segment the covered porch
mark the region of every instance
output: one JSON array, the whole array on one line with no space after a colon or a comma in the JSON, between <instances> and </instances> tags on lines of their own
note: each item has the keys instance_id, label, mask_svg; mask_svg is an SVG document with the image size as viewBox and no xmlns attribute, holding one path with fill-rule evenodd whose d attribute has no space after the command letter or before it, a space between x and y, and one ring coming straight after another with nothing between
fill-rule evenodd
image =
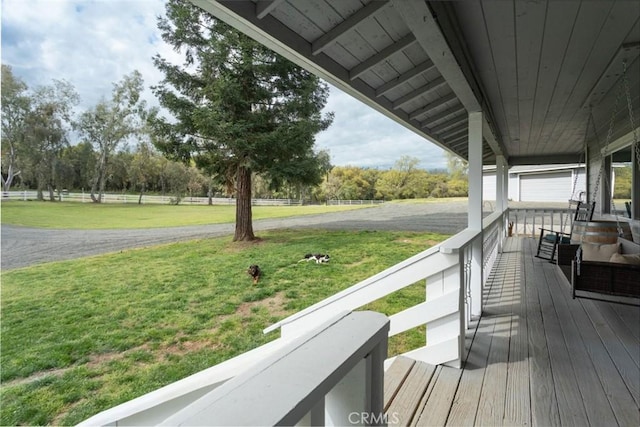
<instances>
[{"instance_id":1,"label":"covered porch","mask_svg":"<svg viewBox=\"0 0 640 427\"><path fill-rule=\"evenodd\" d=\"M465 360L461 369L432 365L407 358L398 358L385 373L385 408L389 425L611 425L631 426L640 424L640 311L637 307L583 299L572 299L569 284L557 266L534 257L537 243L534 238L508 238L503 252L499 257L485 287L483 316L466 333Z\"/></svg>"},{"instance_id":2,"label":"covered porch","mask_svg":"<svg viewBox=\"0 0 640 427\"><path fill-rule=\"evenodd\" d=\"M535 239L508 237L508 168L513 165L585 163L588 201L596 201L596 217L607 218L611 211L610 163L618 151L627 152L633 171L631 224L637 229L640 222L640 150L634 117L640 117L640 9L638 2L548 2L512 1L443 2L418 0L269 0L259 1L191 0L197 6L276 51L440 147L468 161L469 196L467 228L455 236L267 328L265 332L280 330L280 339L88 419L85 425L215 424L221 407L227 416L224 423L250 424L257 412L271 420L304 425L332 424L527 425L638 425L640 397L639 309L588 300L572 300L568 284L556 265L533 258ZM353 340L345 340L351 311L417 282L426 283L425 300L390 317L373 331L363 328ZM386 338L425 324L424 345L386 362ZM483 218L482 165L496 165L496 205L493 213ZM307 352L301 359L299 350L334 340L326 336L333 333L345 347L338 352ZM288 372L287 380L273 382L275 372ZM381 388L383 362L387 370ZM327 372L318 378L319 365Z\"/></svg>"}]
</instances>

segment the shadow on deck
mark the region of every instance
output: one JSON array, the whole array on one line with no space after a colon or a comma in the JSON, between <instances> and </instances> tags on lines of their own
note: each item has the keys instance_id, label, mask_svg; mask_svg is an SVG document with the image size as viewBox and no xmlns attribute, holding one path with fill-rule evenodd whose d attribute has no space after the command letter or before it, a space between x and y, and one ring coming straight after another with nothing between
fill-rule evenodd
<instances>
[{"instance_id":1,"label":"shadow on deck","mask_svg":"<svg viewBox=\"0 0 640 427\"><path fill-rule=\"evenodd\" d=\"M464 369L435 366L399 357L385 373L385 408L389 425L546 425L640 426L640 308L584 299L572 299L570 285L557 266L534 257L536 241L529 238L509 238L492 272L484 293L485 307L482 317L467 333L466 345L467 355Z\"/></svg>"}]
</instances>

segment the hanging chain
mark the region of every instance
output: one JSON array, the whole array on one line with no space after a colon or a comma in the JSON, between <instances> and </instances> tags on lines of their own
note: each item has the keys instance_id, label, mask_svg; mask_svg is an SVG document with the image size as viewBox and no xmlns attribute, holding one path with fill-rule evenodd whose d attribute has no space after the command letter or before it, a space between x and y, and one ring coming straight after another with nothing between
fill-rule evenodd
<instances>
[{"instance_id":1,"label":"hanging chain","mask_svg":"<svg viewBox=\"0 0 640 427\"><path fill-rule=\"evenodd\" d=\"M585 129L585 133L583 141L583 151L578 161L577 168L574 178L572 188L572 192L569 201L568 211L571 211L572 205L576 191L579 174L577 171L580 169L580 165L585 155L584 151L587 147L587 143L589 124L592 118L592 109L590 105L590 113L587 120L587 124ZM561 213L561 232L564 233L567 226L567 224L571 223L570 227L572 228L572 221L571 212L567 212L566 219L565 221L565 215ZM582 200L578 201L578 206L580 205L581 201Z\"/></svg>"},{"instance_id":2,"label":"hanging chain","mask_svg":"<svg viewBox=\"0 0 640 427\"><path fill-rule=\"evenodd\" d=\"M611 117L607 134L603 151L606 153L606 149L608 148L613 132L619 101L621 97L622 93L622 88L619 88L617 95L616 95L613 112ZM595 200L598 192L600 183L602 178L604 167L604 158L601 163L601 164L591 200ZM593 123L595 128L595 120ZM609 181L607 178L607 184Z\"/></svg>"},{"instance_id":3,"label":"hanging chain","mask_svg":"<svg viewBox=\"0 0 640 427\"><path fill-rule=\"evenodd\" d=\"M627 102L630 109L630 93L628 89L628 84L626 78L626 62L623 62L623 85L619 86L616 96L612 115L610 121L604 147L602 151L606 155L609 144L612 136L619 103L623 90L626 91ZM596 181L594 187L593 194L590 200L593 202L597 196L601 180L603 180L603 172L605 168L605 159L602 158ZM611 202L616 218L616 223L618 234L621 235L622 231L617 214L615 204L613 200L613 190L610 184L610 176L604 175L605 186L611 190ZM586 230L585 226L581 232L580 241L580 245L576 253L577 271L577 275L580 276L580 265L582 253L582 248L581 248ZM596 141L598 140L597 131L594 120L592 120ZM635 127L634 129L634 140L635 138ZM592 119L592 111L590 111Z\"/></svg>"},{"instance_id":4,"label":"hanging chain","mask_svg":"<svg viewBox=\"0 0 640 427\"><path fill-rule=\"evenodd\" d=\"M627 64L625 60L623 63L623 82L625 91L628 110L630 123L632 129L633 135L633 140L632 145L635 152L636 161L640 168L640 145L638 139L638 131L635 125L631 93L627 76Z\"/></svg>"}]
</instances>

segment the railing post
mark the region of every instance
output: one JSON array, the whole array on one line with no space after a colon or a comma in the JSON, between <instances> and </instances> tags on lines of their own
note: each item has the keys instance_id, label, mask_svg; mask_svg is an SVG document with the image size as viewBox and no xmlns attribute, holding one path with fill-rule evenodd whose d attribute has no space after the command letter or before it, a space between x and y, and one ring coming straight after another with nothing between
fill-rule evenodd
<instances>
[{"instance_id":1,"label":"railing post","mask_svg":"<svg viewBox=\"0 0 640 427\"><path fill-rule=\"evenodd\" d=\"M496 210L503 213L507 208L506 186L508 185L508 169L504 155L498 155L496 159ZM505 235L507 224L503 217L500 233L501 235ZM503 240L501 237L498 241L498 252L501 253L502 249Z\"/></svg>"},{"instance_id":2,"label":"railing post","mask_svg":"<svg viewBox=\"0 0 640 427\"><path fill-rule=\"evenodd\" d=\"M453 290L457 290L459 294L458 308L457 312L433 321L429 322L426 329L426 343L432 350L440 344L448 341L457 336L456 355L450 354L453 348L448 344L442 351L446 352L445 360L451 360L447 365L455 367L460 367L461 358L462 354L460 350L464 345L464 325L466 317L465 310L465 298L464 249L461 249L449 255L458 258L458 262L452 267L431 276L426 279L426 288L427 300L433 300Z\"/></svg>"}]
</instances>

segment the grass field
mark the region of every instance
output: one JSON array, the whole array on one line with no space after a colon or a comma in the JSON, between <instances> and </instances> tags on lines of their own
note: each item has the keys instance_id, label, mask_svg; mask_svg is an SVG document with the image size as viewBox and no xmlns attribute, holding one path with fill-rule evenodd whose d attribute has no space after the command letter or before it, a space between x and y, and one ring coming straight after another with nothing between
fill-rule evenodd
<instances>
[{"instance_id":1,"label":"grass field","mask_svg":"<svg viewBox=\"0 0 640 427\"><path fill-rule=\"evenodd\" d=\"M10 201L1 204L1 219L3 224L7 224L34 227L68 229L98 229L149 228L227 223L235 222L235 206L225 206L215 205L211 206L112 204L102 204L67 202ZM328 206L320 205L311 205L307 206L256 206L252 208L253 219L276 218L334 212L370 207L371 205Z\"/></svg>"},{"instance_id":2,"label":"grass field","mask_svg":"<svg viewBox=\"0 0 640 427\"><path fill-rule=\"evenodd\" d=\"M1 349L0 425L64 425L77 423L96 413L194 373L276 338L277 333L263 336L263 328L443 240L447 236L409 232L333 232L304 230L263 232L258 243L231 243L228 237L185 242L2 272L0 341ZM425 286L421 282L365 307L389 314L397 312L424 299ZM390 344L391 355L424 344L424 329L418 328L393 338ZM332 256L330 264L298 263L303 254L310 251L327 252ZM245 270L250 263L258 263L265 273L258 286L254 286Z\"/></svg>"}]
</instances>

